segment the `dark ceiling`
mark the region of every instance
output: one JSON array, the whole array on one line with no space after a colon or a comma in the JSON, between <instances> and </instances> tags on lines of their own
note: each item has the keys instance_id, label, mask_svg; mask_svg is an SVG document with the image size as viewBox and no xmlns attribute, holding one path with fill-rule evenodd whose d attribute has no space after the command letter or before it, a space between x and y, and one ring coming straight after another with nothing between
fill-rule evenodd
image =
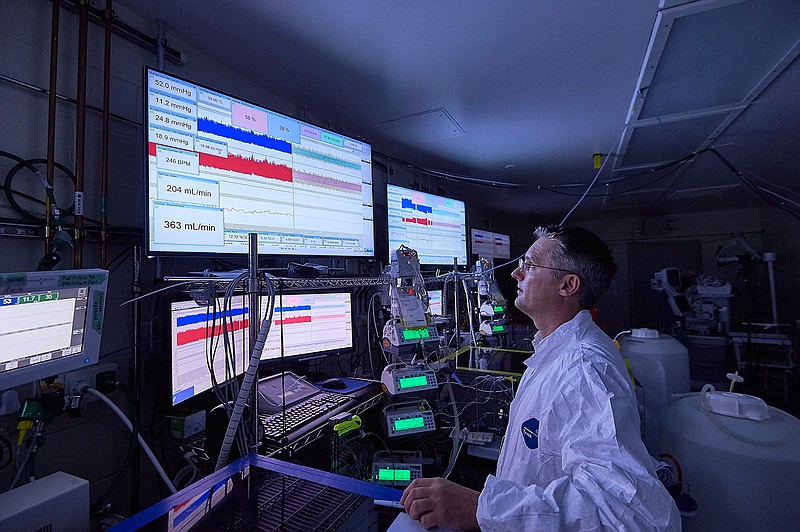
<instances>
[{"instance_id":1,"label":"dark ceiling","mask_svg":"<svg viewBox=\"0 0 800 532\"><path fill-rule=\"evenodd\" d=\"M377 153L428 170L495 183L479 199L491 208L519 214L559 217L567 213L597 174L592 161L595 153L609 154L597 181L575 214L576 218L607 217L746 207L772 200L798 208L795 158L800 148L800 3L795 0L631 0L608 2L553 0L488 2L469 0L418 1L344 0L339 2L238 0L116 0L114 8L128 10L154 26L158 17L166 22L166 32L297 106L296 113L349 135L367 139Z\"/></svg>"}]
</instances>

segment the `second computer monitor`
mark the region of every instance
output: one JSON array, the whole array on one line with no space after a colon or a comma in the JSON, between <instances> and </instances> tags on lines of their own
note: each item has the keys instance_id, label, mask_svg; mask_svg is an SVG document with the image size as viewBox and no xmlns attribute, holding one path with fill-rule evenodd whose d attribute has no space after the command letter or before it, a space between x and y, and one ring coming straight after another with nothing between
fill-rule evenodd
<instances>
[{"instance_id":1,"label":"second computer monitor","mask_svg":"<svg viewBox=\"0 0 800 532\"><path fill-rule=\"evenodd\" d=\"M217 382L222 383L234 374L239 375L245 371L249 362L249 310L242 295L231 297L230 307L223 309L223 298L218 298L216 306L200 307L192 300L172 302L170 307L171 365L171 393L173 406L212 388L210 365L213 359L214 375ZM261 355L261 362L352 348L353 340L351 294L347 292L311 292L283 295L276 298L272 325ZM226 318L230 350L235 354L235 367L226 364L222 318ZM266 299L262 299L261 317L267 315Z\"/></svg>"}]
</instances>

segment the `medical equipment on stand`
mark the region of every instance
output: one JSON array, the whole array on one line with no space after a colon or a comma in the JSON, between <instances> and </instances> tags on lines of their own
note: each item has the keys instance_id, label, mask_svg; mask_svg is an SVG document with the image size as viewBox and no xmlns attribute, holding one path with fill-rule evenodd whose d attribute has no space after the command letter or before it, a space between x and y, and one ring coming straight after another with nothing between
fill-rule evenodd
<instances>
[{"instance_id":1,"label":"medical equipment on stand","mask_svg":"<svg viewBox=\"0 0 800 532\"><path fill-rule=\"evenodd\" d=\"M427 294L421 273L418 255L416 251L403 245L397 250L392 251L389 273L393 281L389 285L389 293L391 317L386 323L383 330L383 346L396 360L413 359L420 349L431 351L439 346L440 336L435 326L430 323L430 313Z\"/></svg>"},{"instance_id":2,"label":"medical equipment on stand","mask_svg":"<svg viewBox=\"0 0 800 532\"><path fill-rule=\"evenodd\" d=\"M493 264L491 258L480 258L475 265L475 273L477 277L476 296L479 322L478 329L482 345L500 346L504 335L508 332L507 309L507 302L500 290L494 278L493 271ZM482 356L477 361L477 368L488 369L489 356Z\"/></svg>"},{"instance_id":3,"label":"medical equipment on stand","mask_svg":"<svg viewBox=\"0 0 800 532\"><path fill-rule=\"evenodd\" d=\"M479 333L484 336L492 336L504 334L508 332L506 315L507 311L507 301L500 291L493 274L493 261L488 258L481 258L475 264L475 273L479 275L477 283L477 299L480 318Z\"/></svg>"},{"instance_id":4,"label":"medical equipment on stand","mask_svg":"<svg viewBox=\"0 0 800 532\"><path fill-rule=\"evenodd\" d=\"M733 296L730 283L704 276L699 276L695 279L696 283L683 290L680 271L676 266L662 269L655 273L651 283L651 289L663 292L667 295L669 304L675 316L681 319L685 328L695 334L710 335L724 335L729 332L730 324L730 300Z\"/></svg>"}]
</instances>

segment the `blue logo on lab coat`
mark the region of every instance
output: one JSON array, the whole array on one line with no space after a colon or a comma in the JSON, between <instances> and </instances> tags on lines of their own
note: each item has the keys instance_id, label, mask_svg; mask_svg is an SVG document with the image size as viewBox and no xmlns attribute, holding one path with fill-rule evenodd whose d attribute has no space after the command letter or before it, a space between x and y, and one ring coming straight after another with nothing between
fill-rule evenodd
<instances>
[{"instance_id":1,"label":"blue logo on lab coat","mask_svg":"<svg viewBox=\"0 0 800 532\"><path fill-rule=\"evenodd\" d=\"M529 449L538 449L539 429L539 420L535 418L531 418L522 423L521 429L522 435L526 445Z\"/></svg>"}]
</instances>

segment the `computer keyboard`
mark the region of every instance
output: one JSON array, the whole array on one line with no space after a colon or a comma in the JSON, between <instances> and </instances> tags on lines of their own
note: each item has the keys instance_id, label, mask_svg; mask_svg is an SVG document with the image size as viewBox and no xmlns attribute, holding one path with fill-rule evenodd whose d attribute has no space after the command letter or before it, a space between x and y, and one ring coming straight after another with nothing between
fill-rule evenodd
<instances>
[{"instance_id":1,"label":"computer keyboard","mask_svg":"<svg viewBox=\"0 0 800 532\"><path fill-rule=\"evenodd\" d=\"M264 428L264 437L276 440L308 425L312 422L341 407L353 399L345 395L332 393L321 393L295 405L288 407L285 412L285 420L283 412L267 415L261 415L260 418Z\"/></svg>"}]
</instances>

